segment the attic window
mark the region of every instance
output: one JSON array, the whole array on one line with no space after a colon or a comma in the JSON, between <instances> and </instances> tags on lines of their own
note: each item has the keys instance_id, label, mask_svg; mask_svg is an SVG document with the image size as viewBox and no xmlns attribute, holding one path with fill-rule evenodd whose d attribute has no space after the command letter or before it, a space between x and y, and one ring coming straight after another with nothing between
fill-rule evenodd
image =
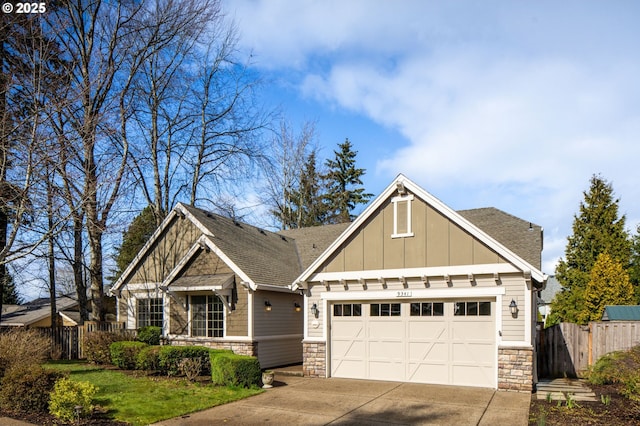
<instances>
[{"instance_id":1,"label":"attic window","mask_svg":"<svg viewBox=\"0 0 640 426\"><path fill-rule=\"evenodd\" d=\"M404 194L406 195L397 196L392 198L394 219L393 224L393 231L392 238L413 237L414 235L411 226L411 208L414 197L412 194Z\"/></svg>"}]
</instances>

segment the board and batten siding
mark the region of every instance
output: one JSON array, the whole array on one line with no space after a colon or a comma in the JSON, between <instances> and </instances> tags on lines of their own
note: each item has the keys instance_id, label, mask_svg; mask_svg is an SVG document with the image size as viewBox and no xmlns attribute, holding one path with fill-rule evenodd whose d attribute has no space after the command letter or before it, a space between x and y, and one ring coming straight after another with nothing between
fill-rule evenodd
<instances>
[{"instance_id":1,"label":"board and batten siding","mask_svg":"<svg viewBox=\"0 0 640 426\"><path fill-rule=\"evenodd\" d=\"M140 263L130 276L127 282L132 283L162 282L184 256L194 243L203 233L189 220L183 219L175 217L156 241Z\"/></svg>"},{"instance_id":2,"label":"board and batten siding","mask_svg":"<svg viewBox=\"0 0 640 426\"><path fill-rule=\"evenodd\" d=\"M346 241L340 249L319 268L318 272L337 272L408 268L490 264L507 262L501 256L474 238L467 232L419 199L415 198L412 202L412 231L414 237L392 238L393 230L393 205L389 202L383 204L378 211L374 213L370 219Z\"/></svg>"}]
</instances>

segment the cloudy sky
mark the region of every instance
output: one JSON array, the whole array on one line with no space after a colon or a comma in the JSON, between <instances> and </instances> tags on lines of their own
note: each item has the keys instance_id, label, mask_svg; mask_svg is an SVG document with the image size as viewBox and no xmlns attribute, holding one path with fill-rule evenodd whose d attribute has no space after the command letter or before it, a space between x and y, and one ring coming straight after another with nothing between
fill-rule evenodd
<instances>
[{"instance_id":1,"label":"cloudy sky","mask_svg":"<svg viewBox=\"0 0 640 426\"><path fill-rule=\"evenodd\" d=\"M235 19L240 31L241 48L252 53L257 71L269 82L264 98L280 106L293 125L315 120L323 156L330 156L336 145L348 137L358 151L358 165L368 170L363 183L368 191L377 194L401 172L454 209L493 206L545 227L544 272L552 275L557 260L563 253L572 222L593 173L611 181L630 229L640 222L640 187L638 167L640 145L640 1L394 1L368 0L312 1L290 0L223 0L228 14Z\"/></svg>"}]
</instances>

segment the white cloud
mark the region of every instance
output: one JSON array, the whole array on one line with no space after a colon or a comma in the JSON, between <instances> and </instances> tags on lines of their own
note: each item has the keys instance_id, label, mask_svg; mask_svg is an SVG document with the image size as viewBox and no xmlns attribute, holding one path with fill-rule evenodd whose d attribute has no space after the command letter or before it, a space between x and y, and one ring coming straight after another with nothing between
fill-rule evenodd
<instances>
[{"instance_id":1,"label":"white cloud","mask_svg":"<svg viewBox=\"0 0 640 426\"><path fill-rule=\"evenodd\" d=\"M244 45L254 50L262 68L300 87L300 97L315 99L320 108L345 110L367 118L375 125L396 129L408 142L367 168L385 180L401 171L456 209L492 205L545 226L545 267L551 267L562 254L573 216L594 172L612 181L617 195L621 197L621 213L626 213L633 225L640 220L640 206L633 204L640 196L635 163L640 156L640 59L636 45L640 32L636 19L640 6L634 2L494 2L278 1L233 1Z\"/></svg>"}]
</instances>

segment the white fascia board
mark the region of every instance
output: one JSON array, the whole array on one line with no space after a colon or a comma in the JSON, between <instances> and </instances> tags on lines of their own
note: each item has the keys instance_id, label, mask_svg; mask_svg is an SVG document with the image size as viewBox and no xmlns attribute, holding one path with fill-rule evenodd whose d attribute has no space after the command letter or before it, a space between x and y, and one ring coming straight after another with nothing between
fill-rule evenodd
<instances>
[{"instance_id":1,"label":"white fascia board","mask_svg":"<svg viewBox=\"0 0 640 426\"><path fill-rule=\"evenodd\" d=\"M190 286L172 286L168 288L168 293L183 292L189 292L191 293L199 291L217 291L224 290L224 286L220 285L215 285L213 286L200 286L196 287Z\"/></svg>"},{"instance_id":2,"label":"white fascia board","mask_svg":"<svg viewBox=\"0 0 640 426\"><path fill-rule=\"evenodd\" d=\"M162 283L163 286L168 286L182 270L202 248L203 241L202 241L205 236L201 236L189 249L186 254L182 257L173 269L167 276Z\"/></svg>"},{"instance_id":3,"label":"white fascia board","mask_svg":"<svg viewBox=\"0 0 640 426\"><path fill-rule=\"evenodd\" d=\"M258 284L260 283L254 285L256 290L270 291L288 293L293 293L296 291L291 288L291 286L281 286L269 284Z\"/></svg>"},{"instance_id":4,"label":"white fascia board","mask_svg":"<svg viewBox=\"0 0 640 426\"><path fill-rule=\"evenodd\" d=\"M145 283L139 283L127 284L126 286L127 290L132 291L137 291L142 290L146 291L155 290L161 291L159 289L162 283L156 282L147 282Z\"/></svg>"},{"instance_id":5,"label":"white fascia board","mask_svg":"<svg viewBox=\"0 0 640 426\"><path fill-rule=\"evenodd\" d=\"M118 280L114 284L109 291L109 294L115 295L119 292L120 288L129 277L130 275L147 253L156 241L162 234L170 224L179 214L177 210L180 205L179 203L167 216L160 225L154 232L149 239L127 267ZM179 211L182 213L183 208Z\"/></svg>"},{"instance_id":6,"label":"white fascia board","mask_svg":"<svg viewBox=\"0 0 640 426\"><path fill-rule=\"evenodd\" d=\"M543 284L547 278L545 274L522 259L506 247L491 237L434 196L429 193L400 173L396 178L356 219L296 280L292 287L297 288L297 283L307 281L313 274L351 235L357 229L397 190L397 184L401 183L414 194L423 200L437 211L467 231L473 236L501 255L522 272L530 271L533 279Z\"/></svg>"},{"instance_id":7,"label":"white fascia board","mask_svg":"<svg viewBox=\"0 0 640 426\"><path fill-rule=\"evenodd\" d=\"M461 298L486 297L495 297L505 295L506 291L505 287L477 287L473 288L454 288L432 289L416 289L394 290L366 291L368 290L341 292L320 292L320 298L324 300L391 300L414 299L438 299Z\"/></svg>"},{"instance_id":8,"label":"white fascia board","mask_svg":"<svg viewBox=\"0 0 640 426\"><path fill-rule=\"evenodd\" d=\"M179 210L181 214L190 219L193 224L205 235L210 236L214 236L210 229L203 225L200 221L196 219L182 203L178 203L174 209L175 210Z\"/></svg>"},{"instance_id":9,"label":"white fascia board","mask_svg":"<svg viewBox=\"0 0 640 426\"><path fill-rule=\"evenodd\" d=\"M477 275L508 274L521 272L519 269L508 263L470 265L415 268L358 271L338 272L325 272L311 275L307 282L337 281L341 280L354 281L361 279L375 280L379 278L396 279L401 276L406 278L437 277L441 277L448 275L452 277L457 276L466 276L469 274Z\"/></svg>"},{"instance_id":10,"label":"white fascia board","mask_svg":"<svg viewBox=\"0 0 640 426\"><path fill-rule=\"evenodd\" d=\"M235 274L239 277L241 281L248 285L251 289L255 291L257 286L255 282L240 268L220 249L217 246L211 239L203 235L201 238L210 250L220 258L226 265L230 267Z\"/></svg>"}]
</instances>

